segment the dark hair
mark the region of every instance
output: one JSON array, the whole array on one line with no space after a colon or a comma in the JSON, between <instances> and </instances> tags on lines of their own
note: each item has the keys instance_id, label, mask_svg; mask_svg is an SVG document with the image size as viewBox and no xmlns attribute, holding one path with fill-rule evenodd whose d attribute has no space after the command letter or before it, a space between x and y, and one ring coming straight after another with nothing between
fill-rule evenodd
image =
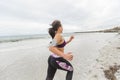
<instances>
[{"instance_id":1,"label":"dark hair","mask_svg":"<svg viewBox=\"0 0 120 80\"><path fill-rule=\"evenodd\" d=\"M61 22L58 20L54 20L51 25L53 27L49 28L49 31L48 31L50 35L52 38L52 40L55 36L55 32L59 29L57 28L61 27Z\"/></svg>"}]
</instances>

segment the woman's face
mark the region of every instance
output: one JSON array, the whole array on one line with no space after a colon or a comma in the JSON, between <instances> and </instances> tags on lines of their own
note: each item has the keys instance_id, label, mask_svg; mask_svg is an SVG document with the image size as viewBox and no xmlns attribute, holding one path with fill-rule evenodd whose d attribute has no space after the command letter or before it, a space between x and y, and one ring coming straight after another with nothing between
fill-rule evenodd
<instances>
[{"instance_id":1,"label":"woman's face","mask_svg":"<svg viewBox=\"0 0 120 80\"><path fill-rule=\"evenodd\" d=\"M60 30L58 31L62 33L63 32L63 28L61 27L60 26L58 30Z\"/></svg>"}]
</instances>

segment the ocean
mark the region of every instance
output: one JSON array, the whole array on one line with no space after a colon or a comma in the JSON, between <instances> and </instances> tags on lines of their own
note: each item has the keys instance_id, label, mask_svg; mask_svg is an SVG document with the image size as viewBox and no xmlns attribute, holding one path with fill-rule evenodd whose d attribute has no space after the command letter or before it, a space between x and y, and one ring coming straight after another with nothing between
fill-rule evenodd
<instances>
[{"instance_id":1,"label":"ocean","mask_svg":"<svg viewBox=\"0 0 120 80\"><path fill-rule=\"evenodd\" d=\"M47 38L49 38L49 35L47 34L35 34L33 35L22 35L8 36L0 36L0 43L11 42L15 42L23 40L34 39Z\"/></svg>"},{"instance_id":2,"label":"ocean","mask_svg":"<svg viewBox=\"0 0 120 80\"><path fill-rule=\"evenodd\" d=\"M0 43L11 42L15 42L25 40L33 39L37 39L50 38L49 34L35 34L31 35L20 35L6 36L0 36ZM74 33L63 33L64 36L68 36Z\"/></svg>"}]
</instances>

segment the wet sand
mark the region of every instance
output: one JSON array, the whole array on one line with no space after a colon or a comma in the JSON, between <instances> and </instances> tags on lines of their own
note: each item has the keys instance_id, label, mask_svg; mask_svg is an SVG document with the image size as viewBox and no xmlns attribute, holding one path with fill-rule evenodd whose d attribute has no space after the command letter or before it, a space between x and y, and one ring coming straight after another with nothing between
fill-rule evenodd
<instances>
[{"instance_id":1,"label":"wet sand","mask_svg":"<svg viewBox=\"0 0 120 80\"><path fill-rule=\"evenodd\" d=\"M47 59L51 52L49 52L48 48L48 44L50 40L51 39L35 39L31 40L27 40L16 42L12 42L4 43L0 44L0 80L45 80L47 69ZM113 47L113 45L116 45L120 42L114 43L112 45L112 40L113 42L116 38L116 42L118 38L116 35L116 33L84 33L80 34L74 34L75 38L72 42L65 47L65 53L70 52L72 52L74 56L74 58L71 62L74 68L74 73L73 80L104 80L102 79L97 79L95 78L96 76L94 72L94 71L99 73L99 69L95 69L93 70L94 66L97 68L95 65L100 63L95 60L104 58L104 56L100 56L104 53L103 52L107 50L106 47L107 49L110 43ZM66 73L65 71L57 70L54 80L65 80ZM66 41L68 38L69 37L65 37ZM104 72L102 77L103 79L104 77ZM119 48L118 50L114 50L118 52ZM107 55L106 53L105 57ZM106 57L105 60L107 60ZM115 46L118 47L120 46ZM111 44L110 42L111 40ZM117 53L116 55L118 55ZM102 64L101 62L100 64ZM105 62L104 64L106 64Z\"/></svg>"}]
</instances>

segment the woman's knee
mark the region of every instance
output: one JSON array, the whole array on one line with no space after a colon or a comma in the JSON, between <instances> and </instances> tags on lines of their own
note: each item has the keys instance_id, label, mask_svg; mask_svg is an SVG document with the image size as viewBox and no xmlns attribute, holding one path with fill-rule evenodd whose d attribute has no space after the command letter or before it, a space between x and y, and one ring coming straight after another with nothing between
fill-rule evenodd
<instances>
[{"instance_id":1,"label":"woman's knee","mask_svg":"<svg viewBox=\"0 0 120 80\"><path fill-rule=\"evenodd\" d=\"M68 66L68 67L67 71L72 72L74 71L74 68L72 66Z\"/></svg>"}]
</instances>

